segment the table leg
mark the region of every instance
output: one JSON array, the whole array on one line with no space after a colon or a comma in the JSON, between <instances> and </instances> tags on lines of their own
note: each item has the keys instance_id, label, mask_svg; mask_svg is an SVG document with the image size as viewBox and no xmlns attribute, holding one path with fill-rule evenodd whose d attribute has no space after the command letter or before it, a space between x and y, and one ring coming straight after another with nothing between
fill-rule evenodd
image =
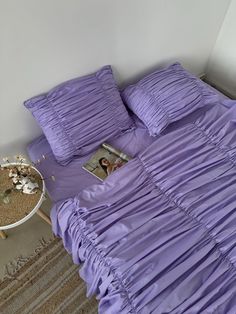
<instances>
[{"instance_id":1,"label":"table leg","mask_svg":"<svg viewBox=\"0 0 236 314\"><path fill-rule=\"evenodd\" d=\"M7 235L4 231L0 230L0 238L2 239L6 239L7 237Z\"/></svg>"},{"instance_id":2,"label":"table leg","mask_svg":"<svg viewBox=\"0 0 236 314\"><path fill-rule=\"evenodd\" d=\"M37 214L45 221L49 224L51 225L51 221L49 216L44 213L41 209L38 209Z\"/></svg>"}]
</instances>

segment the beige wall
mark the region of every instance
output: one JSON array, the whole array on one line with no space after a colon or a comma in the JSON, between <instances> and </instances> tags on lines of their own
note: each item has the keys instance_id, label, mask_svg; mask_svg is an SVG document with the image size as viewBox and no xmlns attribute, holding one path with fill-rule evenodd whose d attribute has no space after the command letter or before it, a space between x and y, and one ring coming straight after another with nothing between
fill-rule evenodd
<instances>
[{"instance_id":1,"label":"beige wall","mask_svg":"<svg viewBox=\"0 0 236 314\"><path fill-rule=\"evenodd\" d=\"M25 99L48 90L56 84L68 79L94 71L104 64L112 64L119 82L124 83L161 64L165 64L178 59L190 70L198 74L204 72L208 58L216 39L230 0L118 0L0 0L0 104L1 108L0 121L0 155L24 150L27 143L42 132L31 116L22 105Z\"/></svg>"},{"instance_id":2,"label":"beige wall","mask_svg":"<svg viewBox=\"0 0 236 314\"><path fill-rule=\"evenodd\" d=\"M211 55L208 66L207 70L207 74L210 80L217 85L218 85L231 94L236 98L236 0L232 0L217 40Z\"/></svg>"}]
</instances>

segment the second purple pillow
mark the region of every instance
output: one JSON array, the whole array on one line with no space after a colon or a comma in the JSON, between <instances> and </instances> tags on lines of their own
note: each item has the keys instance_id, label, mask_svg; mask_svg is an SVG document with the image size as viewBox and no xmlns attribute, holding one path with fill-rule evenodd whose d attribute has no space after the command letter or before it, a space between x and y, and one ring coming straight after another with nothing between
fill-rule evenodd
<instances>
[{"instance_id":1,"label":"second purple pillow","mask_svg":"<svg viewBox=\"0 0 236 314\"><path fill-rule=\"evenodd\" d=\"M159 134L172 122L179 120L197 109L215 101L217 97L211 90L207 88L205 84L199 79L185 70L179 63L176 63L162 70L155 71L142 79L136 84L128 86L122 93L122 98L127 105L143 122L149 130L150 135L155 136Z\"/></svg>"}]
</instances>

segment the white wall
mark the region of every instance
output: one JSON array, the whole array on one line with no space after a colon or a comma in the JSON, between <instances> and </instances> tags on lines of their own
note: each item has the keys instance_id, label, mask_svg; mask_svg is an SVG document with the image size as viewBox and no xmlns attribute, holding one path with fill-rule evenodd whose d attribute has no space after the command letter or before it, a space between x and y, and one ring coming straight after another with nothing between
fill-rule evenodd
<instances>
[{"instance_id":1,"label":"white wall","mask_svg":"<svg viewBox=\"0 0 236 314\"><path fill-rule=\"evenodd\" d=\"M49 89L62 81L94 71L104 64L112 64L119 82L124 83L139 76L158 65L167 63L178 59L190 70L198 74L204 72L207 60L214 44L230 0L96 0L0 0L0 104L1 108L0 125L0 156L24 149L27 143L41 132L31 116L22 105L24 100Z\"/></svg>"},{"instance_id":2,"label":"white wall","mask_svg":"<svg viewBox=\"0 0 236 314\"><path fill-rule=\"evenodd\" d=\"M231 94L236 98L236 0L232 0L231 4L229 8L220 32L210 58L207 70L207 75L210 80L217 85L218 85Z\"/></svg>"}]
</instances>

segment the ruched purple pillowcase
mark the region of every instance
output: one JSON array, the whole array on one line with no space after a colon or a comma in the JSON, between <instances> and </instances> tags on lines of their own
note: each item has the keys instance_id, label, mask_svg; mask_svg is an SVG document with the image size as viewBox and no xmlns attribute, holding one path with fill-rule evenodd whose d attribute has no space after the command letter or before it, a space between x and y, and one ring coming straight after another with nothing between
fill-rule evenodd
<instances>
[{"instance_id":1,"label":"ruched purple pillowcase","mask_svg":"<svg viewBox=\"0 0 236 314\"><path fill-rule=\"evenodd\" d=\"M181 119L197 109L217 100L216 94L212 91L199 79L184 69L179 62L167 67L167 68L153 72L139 81L139 82L124 89L122 93L122 98L127 105L143 122L149 130L150 135L155 136L159 134L171 123Z\"/></svg>"},{"instance_id":2,"label":"ruched purple pillowcase","mask_svg":"<svg viewBox=\"0 0 236 314\"><path fill-rule=\"evenodd\" d=\"M96 149L102 143L110 138L117 136L133 128L133 121L130 117L121 99L118 89L114 80L112 70L110 66L106 66L93 74L78 78L62 83L47 93L27 100L24 104L31 112L42 129L50 145L56 159L59 163L65 165L72 160L74 156L84 155Z\"/></svg>"}]
</instances>

